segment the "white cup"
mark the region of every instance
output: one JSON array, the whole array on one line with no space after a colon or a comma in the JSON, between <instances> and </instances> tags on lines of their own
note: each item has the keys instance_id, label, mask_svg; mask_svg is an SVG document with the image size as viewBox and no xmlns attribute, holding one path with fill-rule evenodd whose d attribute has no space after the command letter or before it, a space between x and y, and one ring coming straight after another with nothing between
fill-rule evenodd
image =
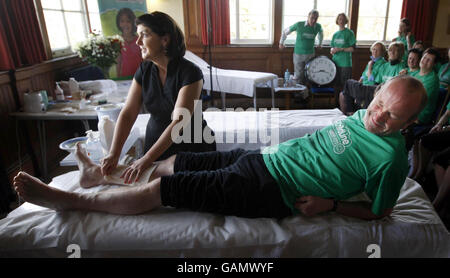
<instances>
[{"instance_id":1,"label":"white cup","mask_svg":"<svg viewBox=\"0 0 450 278\"><path fill-rule=\"evenodd\" d=\"M44 104L42 100L42 96L39 92L37 93L25 93L24 96L24 112L33 113L39 113L45 111L45 102Z\"/></svg>"}]
</instances>

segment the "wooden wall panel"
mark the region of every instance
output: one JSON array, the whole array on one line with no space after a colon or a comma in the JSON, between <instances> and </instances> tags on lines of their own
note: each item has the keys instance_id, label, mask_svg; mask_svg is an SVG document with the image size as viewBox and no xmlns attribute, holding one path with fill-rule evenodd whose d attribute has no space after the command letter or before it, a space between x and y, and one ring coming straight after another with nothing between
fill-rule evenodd
<instances>
[{"instance_id":1,"label":"wooden wall panel","mask_svg":"<svg viewBox=\"0 0 450 278\"><path fill-rule=\"evenodd\" d=\"M32 121L21 121L17 122L9 114L20 110L23 103L23 94L29 91L47 90L49 96L54 96L55 81L59 81L65 71L85 65L77 56L66 57L66 58L50 60L33 66L21 68L14 72L13 76L15 80L11 80L11 74L8 72L0 72L0 129L3 131L0 134L0 143L2 147L0 150L0 158L2 161L6 172L10 178L21 168L29 171L33 174L39 174L42 167L40 157L40 147L38 139L36 122ZM82 128L81 124L75 121L69 125L65 122L61 121L49 121L46 125L48 167L49 171L58 166L59 160L68 154L58 148L59 143L69 138L73 137L74 133L79 132Z\"/></svg>"}]
</instances>

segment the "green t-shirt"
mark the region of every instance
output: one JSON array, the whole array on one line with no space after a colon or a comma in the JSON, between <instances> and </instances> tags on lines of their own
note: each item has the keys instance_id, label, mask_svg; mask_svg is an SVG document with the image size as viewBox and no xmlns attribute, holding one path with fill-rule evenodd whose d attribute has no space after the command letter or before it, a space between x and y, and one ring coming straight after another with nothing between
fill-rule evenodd
<instances>
[{"instance_id":1,"label":"green t-shirt","mask_svg":"<svg viewBox=\"0 0 450 278\"><path fill-rule=\"evenodd\" d=\"M432 118L436 109L437 102L439 93L439 80L435 72L431 71L427 75L421 76L419 71L414 71L410 75L420 80L425 88L427 93L428 99L427 103L425 107L419 115L418 117L419 123L424 124L428 124L433 120Z\"/></svg>"},{"instance_id":2,"label":"green t-shirt","mask_svg":"<svg viewBox=\"0 0 450 278\"><path fill-rule=\"evenodd\" d=\"M378 84L383 83L394 77L398 75L400 71L406 68L405 64L402 62L399 63L391 66L390 62L386 62L386 63L381 66L380 66L379 70L375 76L374 78L376 83Z\"/></svg>"},{"instance_id":3,"label":"green t-shirt","mask_svg":"<svg viewBox=\"0 0 450 278\"><path fill-rule=\"evenodd\" d=\"M317 23L313 26L305 25L305 21L302 21L290 26L290 32L297 31L296 41L294 49L294 53L299 55L310 54L314 54L314 46L315 38L318 33L322 31L321 24Z\"/></svg>"},{"instance_id":4,"label":"green t-shirt","mask_svg":"<svg viewBox=\"0 0 450 278\"><path fill-rule=\"evenodd\" d=\"M447 64L442 65L439 70L438 75L439 80L440 84L440 88L442 88L446 89L450 83L450 63L445 63Z\"/></svg>"},{"instance_id":5,"label":"green t-shirt","mask_svg":"<svg viewBox=\"0 0 450 278\"><path fill-rule=\"evenodd\" d=\"M262 153L267 168L279 185L285 203L294 213L298 213L294 206L297 197L310 195L341 200L345 200L360 193L365 192L372 201L372 212L379 216L386 209L394 207L407 174L408 169L407 156L404 138L399 132L385 136L379 136L369 132L364 127L363 120L366 110L359 110L352 116L304 137L293 139L277 145L265 148Z\"/></svg>"},{"instance_id":6,"label":"green t-shirt","mask_svg":"<svg viewBox=\"0 0 450 278\"><path fill-rule=\"evenodd\" d=\"M379 71L381 66L386 63L386 60L382 57L380 57L380 58L376 60L372 68L372 78L369 79L368 75L367 77L367 73L369 65L367 64L365 69L361 76L363 85L376 85L374 77L376 76Z\"/></svg>"},{"instance_id":7,"label":"green t-shirt","mask_svg":"<svg viewBox=\"0 0 450 278\"><path fill-rule=\"evenodd\" d=\"M408 51L409 51L406 37L407 36L403 35L396 38L396 41L400 42L404 44L404 54L402 60L402 61L406 63L408 58ZM414 35L411 34L410 37L410 44L411 46L415 43L415 39Z\"/></svg>"},{"instance_id":8,"label":"green t-shirt","mask_svg":"<svg viewBox=\"0 0 450 278\"><path fill-rule=\"evenodd\" d=\"M356 45L356 39L353 31L346 28L344 30L338 31L333 35L331 43L331 47L346 48ZM352 67L352 52L339 51L333 55L332 59L338 67Z\"/></svg>"}]
</instances>

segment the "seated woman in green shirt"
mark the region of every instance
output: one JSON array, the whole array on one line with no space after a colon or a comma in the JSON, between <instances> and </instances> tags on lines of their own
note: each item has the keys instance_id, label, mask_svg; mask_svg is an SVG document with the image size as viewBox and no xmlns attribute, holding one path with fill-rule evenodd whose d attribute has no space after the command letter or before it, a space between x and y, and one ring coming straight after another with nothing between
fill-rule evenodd
<instances>
[{"instance_id":1,"label":"seated woman in green shirt","mask_svg":"<svg viewBox=\"0 0 450 278\"><path fill-rule=\"evenodd\" d=\"M359 81L361 83L364 85L375 85L374 76L378 74L379 69L386 61L384 57L386 53L386 48L382 41L378 41L374 43L373 43L370 49L372 56L370 56L370 60L362 74L362 75Z\"/></svg>"},{"instance_id":2,"label":"seated woman in green shirt","mask_svg":"<svg viewBox=\"0 0 450 278\"><path fill-rule=\"evenodd\" d=\"M412 73L420 70L419 63L422 57L422 51L413 48L408 51L408 58L407 62L408 68L405 69L399 72L401 73L398 74L410 74Z\"/></svg>"},{"instance_id":3,"label":"seated woman in green shirt","mask_svg":"<svg viewBox=\"0 0 450 278\"><path fill-rule=\"evenodd\" d=\"M419 114L418 119L418 125L425 125L429 124L433 120L433 116L436 109L439 91L439 80L436 74L433 69L435 63L439 61L439 52L432 48L428 48L424 53L420 61L420 70L410 73L410 75L420 80L424 86L427 92L428 98L428 102L426 106L423 111Z\"/></svg>"},{"instance_id":4,"label":"seated woman in green shirt","mask_svg":"<svg viewBox=\"0 0 450 278\"><path fill-rule=\"evenodd\" d=\"M380 68L377 74L374 79L376 84L380 84L385 82L390 79L398 75L399 75L400 71L406 68L406 64L401 60L404 54L405 48L403 43L397 42L392 42L388 48L388 63L383 64Z\"/></svg>"}]
</instances>

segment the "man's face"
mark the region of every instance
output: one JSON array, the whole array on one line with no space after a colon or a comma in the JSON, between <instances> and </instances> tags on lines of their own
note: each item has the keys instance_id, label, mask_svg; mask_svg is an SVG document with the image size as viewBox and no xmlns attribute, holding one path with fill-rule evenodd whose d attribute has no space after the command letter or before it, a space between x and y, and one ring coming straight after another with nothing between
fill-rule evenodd
<instances>
[{"instance_id":1,"label":"man's face","mask_svg":"<svg viewBox=\"0 0 450 278\"><path fill-rule=\"evenodd\" d=\"M315 14L310 14L308 17L308 25L313 26L315 23L316 25L317 19L318 21L318 16Z\"/></svg>"},{"instance_id":2,"label":"man's face","mask_svg":"<svg viewBox=\"0 0 450 278\"><path fill-rule=\"evenodd\" d=\"M363 120L365 128L370 132L381 136L391 134L405 128L415 120L411 118L419 108L420 102L420 94L411 94L407 93L405 86L401 84L401 80L394 80L382 87L367 109L366 114Z\"/></svg>"},{"instance_id":3,"label":"man's face","mask_svg":"<svg viewBox=\"0 0 450 278\"><path fill-rule=\"evenodd\" d=\"M411 69L415 69L419 68L419 55L415 53L411 52L408 56L408 67Z\"/></svg>"}]
</instances>

